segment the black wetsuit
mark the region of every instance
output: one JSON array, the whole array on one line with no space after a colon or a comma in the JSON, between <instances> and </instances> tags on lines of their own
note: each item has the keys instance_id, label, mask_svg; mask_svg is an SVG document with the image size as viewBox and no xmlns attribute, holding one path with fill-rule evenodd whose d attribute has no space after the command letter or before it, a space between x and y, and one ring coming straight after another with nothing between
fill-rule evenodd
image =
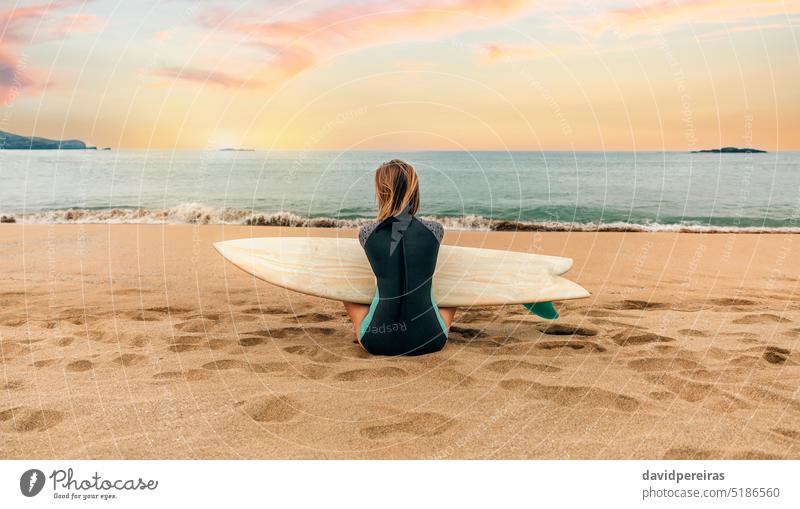
<instances>
[{"instance_id":1,"label":"black wetsuit","mask_svg":"<svg viewBox=\"0 0 800 509\"><path fill-rule=\"evenodd\" d=\"M443 231L439 223L421 220L409 214L403 214L360 228L359 237L376 278L377 288L368 314L360 326L359 339L366 350L377 355L419 355L439 351L444 347L447 337L445 325L432 295L432 281Z\"/></svg>"}]
</instances>

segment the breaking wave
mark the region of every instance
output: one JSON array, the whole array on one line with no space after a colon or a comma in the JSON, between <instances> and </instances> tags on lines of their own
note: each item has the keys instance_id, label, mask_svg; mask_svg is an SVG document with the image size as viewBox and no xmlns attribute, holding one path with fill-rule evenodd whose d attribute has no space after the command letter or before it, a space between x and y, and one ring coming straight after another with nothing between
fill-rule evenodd
<instances>
[{"instance_id":1,"label":"breaking wave","mask_svg":"<svg viewBox=\"0 0 800 509\"><path fill-rule=\"evenodd\" d=\"M196 224L200 225L221 224L263 226L341 228L356 228L374 220L369 218L308 217L282 211L269 213L229 208L217 208L198 203L187 203L168 208L155 210L139 208L80 209L52 210L26 213L0 214L0 223L43 224L77 223L88 224ZM595 223L585 223L550 221L518 221L487 218L479 215L454 216L421 216L427 219L437 220L449 229L483 231L568 232L657 232L724 233L800 233L800 227L719 226L687 223L671 224L652 223L642 224L623 222Z\"/></svg>"}]
</instances>

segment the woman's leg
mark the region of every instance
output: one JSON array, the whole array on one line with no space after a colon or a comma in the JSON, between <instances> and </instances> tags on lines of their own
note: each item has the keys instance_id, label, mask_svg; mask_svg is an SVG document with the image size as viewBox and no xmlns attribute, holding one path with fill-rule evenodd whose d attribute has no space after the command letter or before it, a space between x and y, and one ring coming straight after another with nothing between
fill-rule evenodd
<instances>
[{"instance_id":1,"label":"woman's leg","mask_svg":"<svg viewBox=\"0 0 800 509\"><path fill-rule=\"evenodd\" d=\"M439 307L439 311L442 318L445 324L445 328L449 330L452 323L454 319L455 314L458 308L456 307Z\"/></svg>"},{"instance_id":2,"label":"woman's leg","mask_svg":"<svg viewBox=\"0 0 800 509\"><path fill-rule=\"evenodd\" d=\"M370 305L348 302L343 302L346 312L353 325L354 333L357 340L359 339L359 330L363 320L369 312Z\"/></svg>"}]
</instances>

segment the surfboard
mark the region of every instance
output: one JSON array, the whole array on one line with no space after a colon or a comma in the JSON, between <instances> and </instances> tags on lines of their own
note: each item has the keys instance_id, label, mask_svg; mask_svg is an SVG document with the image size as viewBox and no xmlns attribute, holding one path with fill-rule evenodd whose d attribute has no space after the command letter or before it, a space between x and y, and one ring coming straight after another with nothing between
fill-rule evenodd
<instances>
[{"instance_id":1,"label":"surfboard","mask_svg":"<svg viewBox=\"0 0 800 509\"><path fill-rule=\"evenodd\" d=\"M372 301L375 290L375 278L365 254L357 239L306 237L270 237L266 238L248 238L218 242L213 245L225 259L244 271L260 279L283 288L322 298L368 304ZM441 245L433 283L433 296L440 307L523 304L589 297L589 292L577 284L561 276L572 267L572 260L568 258L499 250Z\"/></svg>"}]
</instances>

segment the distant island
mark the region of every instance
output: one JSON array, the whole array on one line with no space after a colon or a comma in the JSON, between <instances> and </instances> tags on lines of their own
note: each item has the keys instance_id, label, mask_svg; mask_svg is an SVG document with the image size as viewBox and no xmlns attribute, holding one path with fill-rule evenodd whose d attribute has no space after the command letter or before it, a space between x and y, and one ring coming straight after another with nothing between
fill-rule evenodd
<instances>
[{"instance_id":1,"label":"distant island","mask_svg":"<svg viewBox=\"0 0 800 509\"><path fill-rule=\"evenodd\" d=\"M711 149L691 151L691 153L767 153L767 151L753 148L723 147L719 149Z\"/></svg>"},{"instance_id":2,"label":"distant island","mask_svg":"<svg viewBox=\"0 0 800 509\"><path fill-rule=\"evenodd\" d=\"M255 151L255 149L234 148L233 148L223 148L218 150L223 151L239 151L246 152Z\"/></svg>"},{"instance_id":3,"label":"distant island","mask_svg":"<svg viewBox=\"0 0 800 509\"><path fill-rule=\"evenodd\" d=\"M18 135L2 131L0 131L0 150L56 150L60 149L65 150L96 150L96 147L87 147L83 141L77 140L54 140L38 137L31 137Z\"/></svg>"}]
</instances>

